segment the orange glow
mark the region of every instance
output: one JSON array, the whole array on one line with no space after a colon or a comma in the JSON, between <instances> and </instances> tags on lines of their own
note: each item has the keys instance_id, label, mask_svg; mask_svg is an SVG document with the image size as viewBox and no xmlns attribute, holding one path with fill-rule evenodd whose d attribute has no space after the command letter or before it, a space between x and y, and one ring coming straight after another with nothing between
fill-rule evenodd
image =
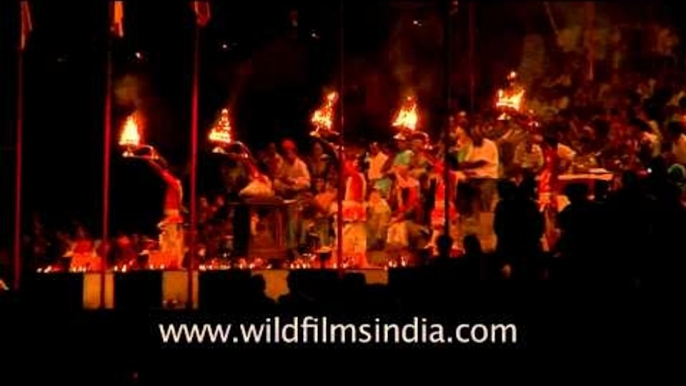
<instances>
[{"instance_id":1,"label":"orange glow","mask_svg":"<svg viewBox=\"0 0 686 386\"><path fill-rule=\"evenodd\" d=\"M123 146L132 147L139 147L141 140L140 130L138 124L135 119L133 115L132 115L127 118L125 123L124 128L120 137L119 145Z\"/></svg>"},{"instance_id":2,"label":"orange glow","mask_svg":"<svg viewBox=\"0 0 686 386\"><path fill-rule=\"evenodd\" d=\"M512 109L516 111L520 111L522 106L523 99L525 94L525 90L521 89L517 90L510 90L506 91L502 90L498 90L498 98L496 103L496 107Z\"/></svg>"},{"instance_id":3,"label":"orange glow","mask_svg":"<svg viewBox=\"0 0 686 386\"><path fill-rule=\"evenodd\" d=\"M517 78L517 74L515 71L511 71L506 78L509 83L509 87L505 90L499 88L496 103L496 107L504 110L498 119L501 120L505 120L509 118L508 112L518 112L522 111L525 92L523 88L519 87L515 82Z\"/></svg>"},{"instance_id":4,"label":"orange glow","mask_svg":"<svg viewBox=\"0 0 686 386\"><path fill-rule=\"evenodd\" d=\"M229 110L225 108L221 110L220 118L210 132L209 137L210 141L216 144L225 144L227 145L233 143L232 127L229 118Z\"/></svg>"},{"instance_id":5,"label":"orange glow","mask_svg":"<svg viewBox=\"0 0 686 386\"><path fill-rule=\"evenodd\" d=\"M338 93L334 91L327 94L325 100L323 104L319 109L315 110L311 118L311 123L315 126L316 130L323 129L327 130L331 130L333 126L333 122L334 108L336 103L338 99Z\"/></svg>"},{"instance_id":6,"label":"orange glow","mask_svg":"<svg viewBox=\"0 0 686 386\"><path fill-rule=\"evenodd\" d=\"M415 97L407 97L404 102L403 105L396 115L394 120L392 126L407 130L413 131L416 130L419 119L418 109Z\"/></svg>"}]
</instances>

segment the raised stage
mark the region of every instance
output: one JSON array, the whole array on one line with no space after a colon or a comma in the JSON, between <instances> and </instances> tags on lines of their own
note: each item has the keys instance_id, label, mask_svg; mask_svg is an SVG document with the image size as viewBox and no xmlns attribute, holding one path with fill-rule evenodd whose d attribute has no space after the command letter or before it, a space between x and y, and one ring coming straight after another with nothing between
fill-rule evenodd
<instances>
[{"instance_id":1,"label":"raised stage","mask_svg":"<svg viewBox=\"0 0 686 386\"><path fill-rule=\"evenodd\" d=\"M74 273L70 272L48 273L38 273L27 279L21 291L30 303L46 307L66 306L72 309L103 309L139 308L162 309L182 309L187 307L188 299L188 272L184 270L142 270L125 272L107 272L104 277L104 304L101 304L102 274L98 272ZM338 270L318 269L270 269L264 270L228 269L222 270L193 271L192 305L194 309L212 307L224 299L234 300L243 296L261 295L276 301L282 296L289 294L295 281L315 283L319 286L335 285L340 280ZM366 269L362 270L345 270L343 281L356 281L360 284L387 286L389 281L389 271L384 269Z\"/></svg>"}]
</instances>

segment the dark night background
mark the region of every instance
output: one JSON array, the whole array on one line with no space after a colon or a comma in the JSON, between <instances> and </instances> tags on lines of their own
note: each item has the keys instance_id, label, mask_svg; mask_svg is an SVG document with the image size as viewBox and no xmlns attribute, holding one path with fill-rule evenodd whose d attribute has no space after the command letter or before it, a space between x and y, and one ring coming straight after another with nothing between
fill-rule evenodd
<instances>
[{"instance_id":1,"label":"dark night background","mask_svg":"<svg viewBox=\"0 0 686 386\"><path fill-rule=\"evenodd\" d=\"M84 222L93 233L100 233L105 55L107 29L106 2L43 1L32 4L34 28L25 55L24 225L34 211L50 224L63 225L74 219ZM236 135L256 149L287 135L306 142L309 115L320 100L324 88L337 84L339 73L339 2L261 1L212 1L212 21L203 31L200 97L200 135L203 140L220 107L230 106ZM346 133L355 140L363 134L382 138L388 134L387 124L403 93L411 89L419 95L430 132L439 130L436 110L442 104L442 1L345 1L344 27ZM129 2L125 5L125 38L113 41L114 79L113 134L117 137L125 117L137 109L145 118L144 139L158 148L188 184L189 169L193 15L187 2ZM549 40L553 34L541 2L476 3L476 65L477 97L485 98L492 94L497 80L520 63L523 35L534 32ZM13 202L16 75L16 53L18 37L18 1L0 2L0 145L2 149L0 165L0 250L10 246ZM145 167L122 159L118 148L113 150L112 175L112 231L151 230L158 218L162 187ZM462 2L455 20L451 85L458 106L466 106L467 74L466 3ZM640 3L627 7L619 3L599 3L599 11L622 23L655 20L670 22L679 17L678 5ZM201 192L212 180L210 161L201 156Z\"/></svg>"}]
</instances>

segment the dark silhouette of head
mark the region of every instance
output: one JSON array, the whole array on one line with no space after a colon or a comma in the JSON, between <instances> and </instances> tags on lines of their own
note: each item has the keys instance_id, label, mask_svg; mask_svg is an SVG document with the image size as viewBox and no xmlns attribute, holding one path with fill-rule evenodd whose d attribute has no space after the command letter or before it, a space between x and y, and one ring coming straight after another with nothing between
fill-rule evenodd
<instances>
[{"instance_id":1,"label":"dark silhouette of head","mask_svg":"<svg viewBox=\"0 0 686 386\"><path fill-rule=\"evenodd\" d=\"M250 279L251 289L253 294L256 295L264 294L266 290L266 282L263 276L261 275L255 275L257 276L252 276Z\"/></svg>"},{"instance_id":2,"label":"dark silhouette of head","mask_svg":"<svg viewBox=\"0 0 686 386\"><path fill-rule=\"evenodd\" d=\"M639 187L639 181L638 176L635 172L631 171L625 171L622 175L622 188L626 190L637 190Z\"/></svg>"},{"instance_id":3,"label":"dark silhouette of head","mask_svg":"<svg viewBox=\"0 0 686 386\"><path fill-rule=\"evenodd\" d=\"M437 240L437 245L439 256L445 258L450 257L450 252L452 248L453 241L451 237L448 235L440 235Z\"/></svg>"},{"instance_id":4,"label":"dark silhouette of head","mask_svg":"<svg viewBox=\"0 0 686 386\"><path fill-rule=\"evenodd\" d=\"M465 254L469 256L479 255L483 253L481 244L479 238L474 234L470 234L465 236L463 240L464 250L465 248Z\"/></svg>"},{"instance_id":5,"label":"dark silhouette of head","mask_svg":"<svg viewBox=\"0 0 686 386\"><path fill-rule=\"evenodd\" d=\"M596 181L595 185L594 186L594 196L595 200L601 200L606 199L610 191L610 184L609 182L600 180L601 181Z\"/></svg>"},{"instance_id":6,"label":"dark silhouette of head","mask_svg":"<svg viewBox=\"0 0 686 386\"><path fill-rule=\"evenodd\" d=\"M520 199L533 200L536 198L537 183L534 175L526 175L520 184L517 192Z\"/></svg>"},{"instance_id":7,"label":"dark silhouette of head","mask_svg":"<svg viewBox=\"0 0 686 386\"><path fill-rule=\"evenodd\" d=\"M517 194L517 187L515 183L509 180L500 180L498 183L497 189L499 197L504 200L510 200L515 198Z\"/></svg>"}]
</instances>

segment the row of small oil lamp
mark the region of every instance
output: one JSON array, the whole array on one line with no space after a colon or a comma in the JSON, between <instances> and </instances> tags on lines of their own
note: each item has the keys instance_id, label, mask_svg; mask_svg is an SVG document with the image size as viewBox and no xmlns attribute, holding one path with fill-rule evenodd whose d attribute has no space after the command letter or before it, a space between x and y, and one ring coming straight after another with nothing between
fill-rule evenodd
<instances>
[{"instance_id":1,"label":"row of small oil lamp","mask_svg":"<svg viewBox=\"0 0 686 386\"><path fill-rule=\"evenodd\" d=\"M239 259L234 261L230 260L200 264L197 268L201 271L209 271L232 270L236 269L243 270L252 270L256 269L263 270L273 269L272 264L263 262L260 258L252 261L245 259ZM296 270L305 269L316 269L321 267L320 263L315 256L300 257L287 263L284 268ZM42 274L57 273L61 272L78 273L99 272L86 266L70 267L67 271L57 266L51 265L43 268L38 268L36 272ZM135 268L130 264L115 265L112 269L113 273L125 273L133 271L162 271L167 268L165 264L157 265L150 265L143 268ZM388 258L382 269L404 268L409 266L409 258L405 256L401 256L397 258ZM354 260L351 258L343 260L342 268L347 269L354 268ZM334 262L330 268L334 269L338 269L338 264Z\"/></svg>"}]
</instances>

